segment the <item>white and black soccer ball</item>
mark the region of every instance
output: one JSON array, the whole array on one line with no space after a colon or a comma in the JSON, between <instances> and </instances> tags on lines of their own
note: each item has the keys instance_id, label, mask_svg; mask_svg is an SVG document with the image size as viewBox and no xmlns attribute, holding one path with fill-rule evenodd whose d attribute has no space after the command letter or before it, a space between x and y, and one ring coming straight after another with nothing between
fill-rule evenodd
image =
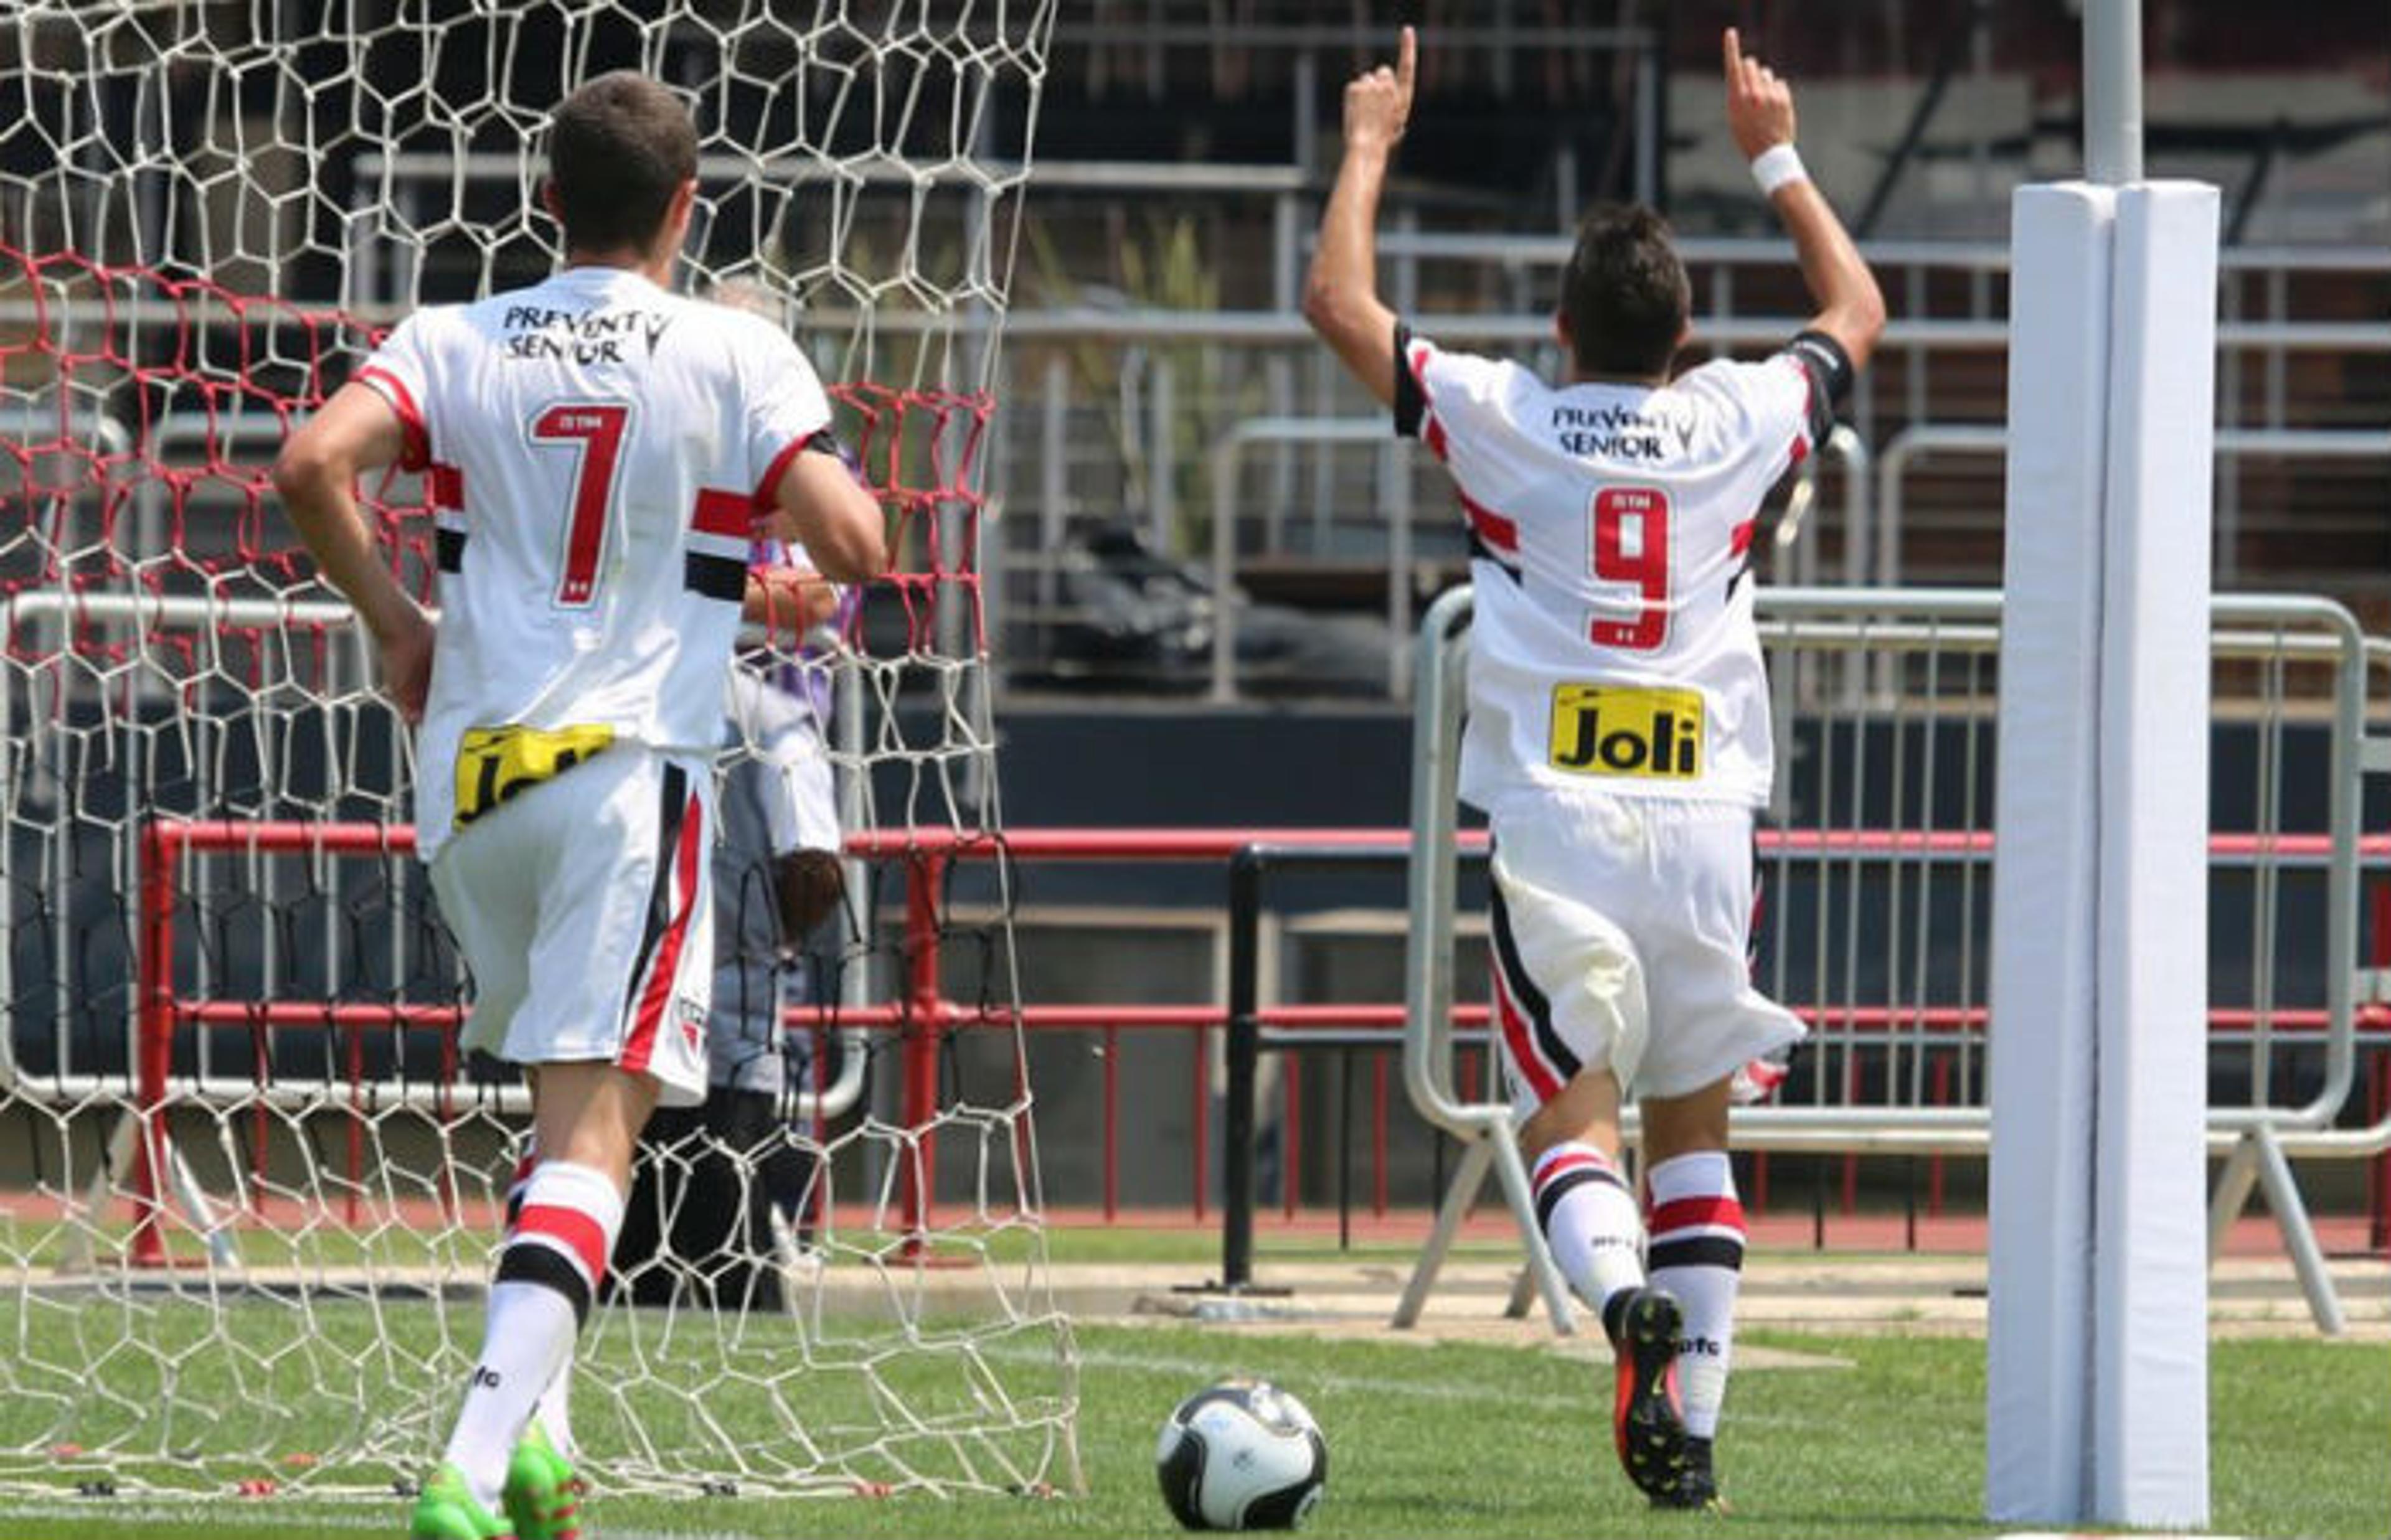
<instances>
[{"instance_id":1,"label":"white and black soccer ball","mask_svg":"<svg viewBox=\"0 0 2391 1540\"><path fill-rule=\"evenodd\" d=\"M1234 1531L1292 1528L1300 1523L1321 1501L1327 1474L1327 1452L1324 1437L1311 1414L1296 1397L1261 1380L1226 1380L1183 1401L1163 1425L1157 1451L1157 1469L1164 1498L1173 1515L1188 1529Z\"/></svg>"}]
</instances>

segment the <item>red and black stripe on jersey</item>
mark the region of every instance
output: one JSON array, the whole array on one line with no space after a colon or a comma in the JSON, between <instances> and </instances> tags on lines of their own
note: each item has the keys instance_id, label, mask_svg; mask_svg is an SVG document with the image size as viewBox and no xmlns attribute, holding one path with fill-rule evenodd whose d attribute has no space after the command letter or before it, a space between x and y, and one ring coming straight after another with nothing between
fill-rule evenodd
<instances>
[{"instance_id":1,"label":"red and black stripe on jersey","mask_svg":"<svg viewBox=\"0 0 2391 1540\"><path fill-rule=\"evenodd\" d=\"M1393 419L1397 436L1422 440L1441 462L1449 459L1444 431L1434 414L1432 398L1422 377L1420 355L1427 345L1416 342L1405 322L1396 321L1394 338L1395 369ZM1467 520L1467 552L1471 559L1488 561L1516 583L1523 579L1517 521L1483 505L1460 487L1456 478L1454 490Z\"/></svg>"}]
</instances>

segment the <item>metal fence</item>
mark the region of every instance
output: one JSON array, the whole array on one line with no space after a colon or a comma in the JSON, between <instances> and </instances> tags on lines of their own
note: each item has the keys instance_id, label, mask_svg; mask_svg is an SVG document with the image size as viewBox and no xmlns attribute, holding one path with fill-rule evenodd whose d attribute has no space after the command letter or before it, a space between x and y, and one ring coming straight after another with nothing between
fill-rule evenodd
<instances>
[{"instance_id":1,"label":"metal fence","mask_svg":"<svg viewBox=\"0 0 2391 1540\"><path fill-rule=\"evenodd\" d=\"M273 601L32 597L13 601L6 626L25 649L0 665L10 814L0 854L0 989L17 1011L0 1052L0 1100L68 1111L126 1107L171 1081L177 1095L257 1100L256 1042L272 1049L275 1097L436 1106L459 1094L494 1113L518 1111L500 1084L464 1078L451 1052L459 976L404 845L404 764L342 608ZM1766 983L1814 1032L1777 1104L1743 1115L1741 1142L1755 1149L1835 1155L1977 1156L1990 1135L1983 1100L1999 603L1990 592L1775 590L1760 600L1782 745L1777 802L1759 841L1771 904L1760 935ZM2391 660L2339 607L2317 599L2226 597L2217 600L2216 668L2234 685L2218 755L2237 758L2211 841L2212 1006L2206 1024L2216 1144L2229 1161L2217 1194L2218 1232L2261 1183L2321 1321L2335 1317L2289 1160L2375 1154L2391 1146L2391 1123L2359 1126L2346 1112L2359 1069L2391 1065L2385 980L2359 963L2360 872L2373 873L2377 965L2391 963L2391 840L2359 838L2361 776L2391 770L2391 741L2367 734ZM1465 1187L1504 1157L1500 1113L1468 1088L1487 1083L1482 1007L1454 1007L1451 938L1456 863L1448 775L1466 590L1434 609L1423 654L1421 823L1441 857L1415 863L1409 1088L1429 1123L1467 1137ZM1284 1050L1397 1043L1396 1006L1254 995L1251 966L1230 968L1231 996L1169 1006L1026 1006L1024 1027L1096 1035L1108 1076L1102 1104L1107 1163L1115 1151L1114 1050L1124 1024L1234 1034ZM251 797L306 799L327 756L341 766L342 794L309 804L325 819L372 815L363 859L336 860L318 823L286 850L265 840L276 805L160 861L144 829L182 802L240 809ZM886 996L857 969L834 1020L877 1042L947 1018ZM345 995L394 1029L368 1060L311 1067L307 1051ZM1116 857L1234 853L1253 835L1112 832L1057 846L1073 855L1095 838ZM1229 1193L1250 1238L1253 1075L1247 1057ZM1017 831L968 854L1039 860L1053 831ZM190 697L180 712L136 684L145 668ZM1401 855L1400 833L1304 837L1375 843L1365 855ZM1385 1109L1373 1107L1375 1182L1386 1185ZM152 908L188 933L178 949L147 934ZM1199 1215L1206 1179L1200 1111L1195 1168ZM25 644L71 630L71 654ZM248 1027L232 1055L209 1025Z\"/></svg>"},{"instance_id":2,"label":"metal fence","mask_svg":"<svg viewBox=\"0 0 2391 1540\"><path fill-rule=\"evenodd\" d=\"M1760 841L1772 913L1762 928L1766 987L1812 1026L1803 1055L1777 1102L1737 1114L1738 1145L1758 1150L1982 1153L1991 1134L1984 1072L1999 595L1993 591L1763 590L1759 609L1777 699L1780 765L1776 818ZM2206 1027L2212 1143L2229 1155L2212 1223L2219 1232L2260 1182L2320 1326L2337 1330L2341 1315L2286 1157L2368 1155L2391 1146L2391 1122L2359 1130L2336 1128L2355 1083L2361 1028L2380 1048L2391 1018L2359 990L2360 861L2387 853L2360 841L2361 776L2391 764L2384 739L2368 738L2370 694L2385 661L2341 606L2307 597L2219 596L2214 603L2213 656L2249 700L2245 751L2255 757L2249 806L2217 808L2211 845L2211 937L2239 964L2216 970ZM1422 1115L1470 1143L1399 1320L1415 1315L1466 1207L1490 1171L1501 1177L1557 1323L1567 1306L1535 1226L1507 1108L1458 1095L1451 1031L1458 842L1453 801L1469 591L1449 593L1427 615L1418 661L1406 1084ZM2322 751L2294 755L2293 740L2320 735Z\"/></svg>"},{"instance_id":3,"label":"metal fence","mask_svg":"<svg viewBox=\"0 0 2391 1540\"><path fill-rule=\"evenodd\" d=\"M1168 293L1117 293L1084 276L1057 276L1003 315L997 418L985 459L988 487L1004 509L983 544L988 625L1015 675L1035 675L1080 611L1065 590L1076 539L1098 525L1131 529L1160 557L1187 563L1209 591L1213 613L1238 614L1238 584L1266 565L1375 573L1389 592L1382 612L1400 644L1423 573L1458 571L1465 547L1435 468L1343 430L1367 404L1296 313L1311 227L1325 187L1300 165L1054 161L1037 164L1035 219L1063 226L1085 202L1145 197L1218 231L1251 232L1235 255L1261 276L1248 309ZM1777 579L1815 583L1829 560L1842 582L1893 586L1911 579L1919 468L1997 452L1999 402L1950 393L2006 347L2007 248L1986 242L1879 241L1865 245L1894 312L1832 474L1837 494L1774 570ZM2333 287L2391 276L2391 253L2370 248L2248 247L2221 253L2217 535L2221 579L2235 582L2242 531L2255 514L2240 467L2391 466L2391 447L2363 368L2327 405L2315 399L2317 363L2391 354L2391 325L2316 317L2346 307ZM1422 231L1419 212L1397 193L1379 244L1389 301L1438 340L1557 366L1549 313L1566 237ZM1680 243L1700 300L1694 328L1704 348L1746 354L1778 343L1800 324L1781 241L1729 238ZM387 183L395 208L448 198L457 180L496 195L517 177L514 157L368 156L356 172ZM416 278L359 237L342 302L365 320L394 321ZM1236 692L1248 685L1207 648L1131 683ZM228 416L188 425L231 460L270 447L281 428ZM62 293L45 300L54 314L172 327L187 318ZM80 411L67 432L102 463L122 445L124 425ZM873 319L890 338L953 328L952 316L903 311ZM58 438L58 413L36 394L0 419L0 437L18 419ZM860 317L826 305L803 317L808 337L846 337ZM189 488L193 532L213 529L210 485ZM35 299L0 296L0 328L35 314ZM872 197L903 199L899 179L871 185ZM136 518L154 523L157 500L143 487ZM755 169L724 161L706 173L725 179ZM1401 698L1402 670L1393 669L1385 692Z\"/></svg>"}]
</instances>

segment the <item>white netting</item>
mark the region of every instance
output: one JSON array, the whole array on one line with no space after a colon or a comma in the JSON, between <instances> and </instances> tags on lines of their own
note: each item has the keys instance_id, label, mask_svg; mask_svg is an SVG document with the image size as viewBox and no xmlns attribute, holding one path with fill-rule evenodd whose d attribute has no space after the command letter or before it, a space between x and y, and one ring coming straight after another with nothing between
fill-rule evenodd
<instances>
[{"instance_id":1,"label":"white netting","mask_svg":"<svg viewBox=\"0 0 2391 1540\"><path fill-rule=\"evenodd\" d=\"M655 1154L666 1195L770 1187L779 1200L718 1234L661 1211L662 1251L591 1317L575 1387L575 1424L598 1486L808 1493L906 1484L1031 1490L1076 1481L1070 1330L1051 1299L1007 926L950 924L949 901L1005 912L994 784L976 565L989 393L1053 6L863 0L296 4L19 0L0 25L0 1483L222 1491L240 1482L388 1491L434 1456L479 1341L481 1303L523 1106L497 1065L458 1062L452 1034L467 982L407 846L407 755L343 614L316 583L263 475L279 440L409 308L536 280L555 260L552 225L531 211L545 114L578 79L635 66L682 89L703 136L700 200L684 276L780 309L817 361L889 516L898 571L802 669L839 706L830 738L849 831L878 841L852 868L842 918L814 933L806 978L822 1024L797 1034L781 1091L736 1129L686 1130ZM427 489L394 475L369 499L378 532L407 583L430 590ZM932 1003L941 944L981 963L976 1003ZM809 1124L799 1094L849 1110Z\"/></svg>"}]
</instances>

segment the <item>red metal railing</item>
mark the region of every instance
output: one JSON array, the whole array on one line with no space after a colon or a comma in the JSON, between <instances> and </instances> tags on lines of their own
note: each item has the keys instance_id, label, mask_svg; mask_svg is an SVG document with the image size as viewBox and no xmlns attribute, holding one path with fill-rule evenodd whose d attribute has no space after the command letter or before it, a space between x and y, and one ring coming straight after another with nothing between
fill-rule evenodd
<instances>
[{"instance_id":1,"label":"red metal railing","mask_svg":"<svg viewBox=\"0 0 2391 1540\"><path fill-rule=\"evenodd\" d=\"M899 1042L901 1124L917 1135L937 1122L939 1039L946 1031L973 1023L1017 1024L1025 1031L1096 1031L1104 1039L1102 1207L1108 1221L1119 1213L1118 1046L1123 1030L1184 1031L1196 1035L1201 1067L1207 1034L1228 1024L1228 1010L1213 1004L963 1006L941 995L938 896L954 860L1228 862L1252 846L1330 852L1406 846L1408 830L1230 828L1020 829L1002 836L936 828L868 831L848 840L850 854L907 864L905 986L895 1000L860 1007L808 1007L791 1013L797 1023L893 1031ZM440 1095L445 1098L459 1069L455 1033L465 1013L454 1004L198 1000L178 995L174 983L176 869L186 853L412 855L413 828L400 825L156 820L145 827L141 840L136 1087L140 1122L132 1181L137 1202L133 1257L145 1265L167 1261L162 1225L174 1036L179 1027L444 1029ZM1278 1005L1258 1007L1254 1019L1262 1029L1384 1031L1389 1043L1374 1059L1371 1129L1373 1212L1387 1213L1390 1094L1386 1061L1405 1018L1401 1003ZM1763 855L1863 858L1989 856L1993 841L1987 832L1762 831ZM1812 1025L1856 1032L1981 1030L1987 1018L1983 1006L1795 1006ZM2223 835L2212 839L2212 855L2229 862L2280 857L2320 859L2330 853L2326 837ZM927 1227L936 1187L936 1141L922 1139L900 1173L901 1218L910 1230ZM1208 1085L1200 1067L1194 1079L1191 1213L1199 1224L1208 1216ZM2260 1020L2293 1033L2325 1027L2324 1009L2223 1007L2211 1011L2212 1028L2247 1031ZM1299 1174L1299 1059L1289 1059L1284 1210L1295 1214ZM2391 878L2373 882L2372 956L2391 962ZM2372 1212L2378 1238L2391 1238L2391 1156L2372 1164ZM361 1111L366 1091L360 1037L350 1039L352 1101ZM363 1115L351 1121L347 1151L353 1178L363 1166ZM1456 1027L1483 1029L1487 1007L1467 1005L1454 1010ZM2380 1062L2369 1088L2378 1109L2391 1093ZM2368 859L2391 858L2391 837L2365 841ZM1930 1212L1940 1209L1940 1161L1930 1172ZM1936 1065L1937 1094L1948 1097L1948 1065ZM1465 850L1483 850L1483 834L1464 833ZM2372 1006L2368 1023L2381 1028L2391 1015Z\"/></svg>"}]
</instances>

